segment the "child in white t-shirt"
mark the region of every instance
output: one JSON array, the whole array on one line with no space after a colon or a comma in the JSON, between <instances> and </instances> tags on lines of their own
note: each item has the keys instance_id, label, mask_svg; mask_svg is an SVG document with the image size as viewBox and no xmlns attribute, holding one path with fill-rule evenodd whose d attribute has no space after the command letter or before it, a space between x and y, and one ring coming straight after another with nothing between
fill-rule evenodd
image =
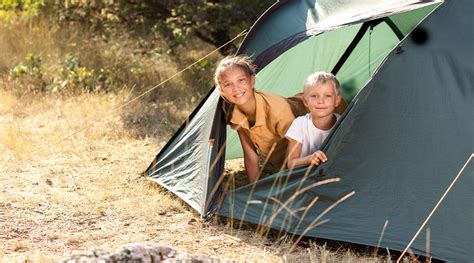
<instances>
[{"instance_id":1,"label":"child in white t-shirt","mask_svg":"<svg viewBox=\"0 0 474 263\"><path fill-rule=\"evenodd\" d=\"M287 162L288 168L309 164L318 165L322 162L326 162L327 158L323 151L319 151L320 147L337 122L340 117L335 111L336 107L341 103L340 86L339 82L333 74L324 72L317 72L308 76L304 84L304 92L303 101L310 113L295 119L292 123L285 136L289 141L287 152Z\"/></svg>"}]
</instances>

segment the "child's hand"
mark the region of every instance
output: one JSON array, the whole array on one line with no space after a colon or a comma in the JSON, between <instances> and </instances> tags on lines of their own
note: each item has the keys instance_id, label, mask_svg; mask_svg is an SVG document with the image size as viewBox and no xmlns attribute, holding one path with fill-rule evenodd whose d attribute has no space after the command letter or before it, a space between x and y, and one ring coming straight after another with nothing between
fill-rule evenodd
<instances>
[{"instance_id":1,"label":"child's hand","mask_svg":"<svg viewBox=\"0 0 474 263\"><path fill-rule=\"evenodd\" d=\"M317 150L319 151L314 152L311 156L311 164L314 165L319 165L319 164L327 161L327 158L323 151Z\"/></svg>"}]
</instances>

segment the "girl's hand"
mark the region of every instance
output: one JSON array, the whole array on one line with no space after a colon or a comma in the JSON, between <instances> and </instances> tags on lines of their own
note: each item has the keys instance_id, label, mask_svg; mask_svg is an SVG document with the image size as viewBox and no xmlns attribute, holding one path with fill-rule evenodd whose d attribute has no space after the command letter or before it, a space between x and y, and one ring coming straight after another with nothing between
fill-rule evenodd
<instances>
[{"instance_id":1,"label":"girl's hand","mask_svg":"<svg viewBox=\"0 0 474 263\"><path fill-rule=\"evenodd\" d=\"M327 161L327 158L323 151L317 150L319 151L314 152L311 156L311 164L314 165L319 165L319 164Z\"/></svg>"}]
</instances>

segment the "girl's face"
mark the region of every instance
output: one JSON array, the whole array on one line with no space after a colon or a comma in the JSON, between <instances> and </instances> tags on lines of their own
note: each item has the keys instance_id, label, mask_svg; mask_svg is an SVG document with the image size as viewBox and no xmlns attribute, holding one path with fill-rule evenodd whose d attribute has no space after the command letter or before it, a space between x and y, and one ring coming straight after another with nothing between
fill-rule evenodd
<instances>
[{"instance_id":1,"label":"girl's face","mask_svg":"<svg viewBox=\"0 0 474 263\"><path fill-rule=\"evenodd\" d=\"M227 69L221 74L219 83L221 95L225 97L229 102L238 106L243 105L252 100L254 96L253 92L253 88L255 84L255 76L251 76L247 74L244 70L237 66L232 66Z\"/></svg>"}]
</instances>

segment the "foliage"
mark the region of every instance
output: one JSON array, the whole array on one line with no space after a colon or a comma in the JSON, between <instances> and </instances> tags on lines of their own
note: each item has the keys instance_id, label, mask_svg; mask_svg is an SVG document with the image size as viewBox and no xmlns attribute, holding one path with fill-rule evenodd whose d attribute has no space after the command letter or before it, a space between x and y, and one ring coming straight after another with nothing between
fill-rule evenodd
<instances>
[{"instance_id":1,"label":"foliage","mask_svg":"<svg viewBox=\"0 0 474 263\"><path fill-rule=\"evenodd\" d=\"M186 1L174 1L174 4L170 7L171 15L166 18L165 22L169 29L171 29L174 37L178 39L186 38L191 32L203 40L217 47L223 45L244 29L248 29L251 25L266 8L275 1L271 0L261 1L251 1L247 0L233 1L217 1L195 0L195 4L191 5ZM223 49L223 54L235 53L236 45L228 45Z\"/></svg>"},{"instance_id":2,"label":"foliage","mask_svg":"<svg viewBox=\"0 0 474 263\"><path fill-rule=\"evenodd\" d=\"M66 0L62 1L44 0L2 0L0 10L4 13L3 17L12 17L7 12L14 12L18 14L25 13L35 15L39 12L48 15L57 23L73 22L86 23L94 26L106 38L117 32L117 28L126 25L131 31L143 34L159 33L165 35L173 48L182 44L191 36L195 36L216 47L223 45L244 29L248 29L263 11L275 1L273 0L252 1L248 0L191 0L110 0L106 1ZM236 51L236 44L229 44L221 50L222 54L228 54Z\"/></svg>"},{"instance_id":3,"label":"foliage","mask_svg":"<svg viewBox=\"0 0 474 263\"><path fill-rule=\"evenodd\" d=\"M0 79L4 79L3 85L19 94L24 94L30 91L41 92L78 94L82 92L109 92L124 89L131 89L138 94L153 88L153 92L147 94L146 99L154 103L160 104L173 101L174 105L183 110L193 107L208 91L212 84L212 74L217 61L224 55L235 52L237 40L220 50L221 54L214 54L175 77L174 74L230 40L244 29L248 29L260 13L275 1L225 0L220 1L202 0L96 0L92 1L80 0L0 0L0 54L9 54L0 60ZM172 76L171 81L158 85ZM184 98L176 101L177 96Z\"/></svg>"},{"instance_id":4,"label":"foliage","mask_svg":"<svg viewBox=\"0 0 474 263\"><path fill-rule=\"evenodd\" d=\"M45 0L0 0L0 17L8 20L12 19L15 15L22 16L34 16L38 15L39 11L45 4Z\"/></svg>"},{"instance_id":5,"label":"foliage","mask_svg":"<svg viewBox=\"0 0 474 263\"><path fill-rule=\"evenodd\" d=\"M18 78L25 75L29 75L40 79L42 78L43 74L41 67L42 59L41 55L35 55L30 53L26 56L25 61L26 59L26 63L21 63L17 65L13 68L11 72L11 76L14 78Z\"/></svg>"},{"instance_id":6,"label":"foliage","mask_svg":"<svg viewBox=\"0 0 474 263\"><path fill-rule=\"evenodd\" d=\"M92 91L99 85L94 85L98 79L94 74L94 70L89 70L85 67L80 65L78 58L68 54L63 61L62 66L58 69L59 73L60 79L55 81L60 83L60 85L54 85L53 91L57 91L58 88L66 89L68 87L74 87L83 90L88 91Z\"/></svg>"},{"instance_id":7,"label":"foliage","mask_svg":"<svg viewBox=\"0 0 474 263\"><path fill-rule=\"evenodd\" d=\"M10 79L19 81L24 80L25 83L29 83L28 88L32 91L43 91L46 84L43 78L44 74L42 66L42 57L39 53L38 55L29 53L26 56L24 61L20 63L13 67L13 68L10 72Z\"/></svg>"}]
</instances>

